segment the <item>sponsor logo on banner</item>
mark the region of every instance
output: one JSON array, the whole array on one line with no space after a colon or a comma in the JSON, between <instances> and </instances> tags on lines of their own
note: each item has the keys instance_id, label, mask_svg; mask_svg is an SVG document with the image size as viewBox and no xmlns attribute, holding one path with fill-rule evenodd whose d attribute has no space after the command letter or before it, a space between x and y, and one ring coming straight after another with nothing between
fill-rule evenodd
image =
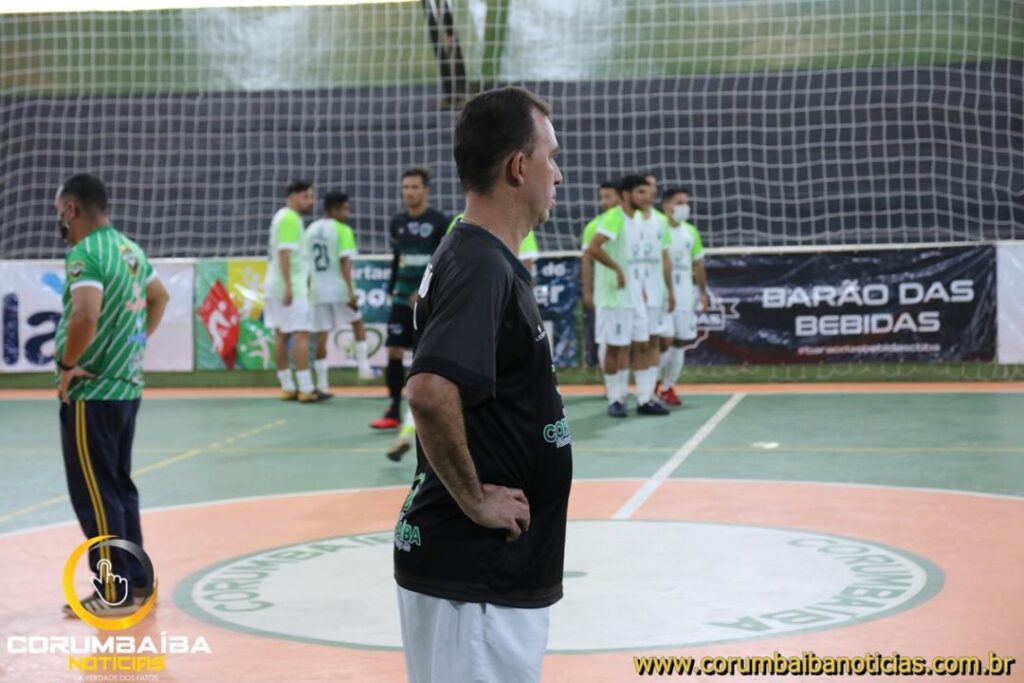
<instances>
[{"instance_id":1,"label":"sponsor logo on banner","mask_svg":"<svg viewBox=\"0 0 1024 683\"><path fill-rule=\"evenodd\" d=\"M65 282L65 263L59 260L43 261L0 261L0 328L2 332L0 360L0 371L23 372L54 370L54 340L63 309L63 293ZM154 260L152 264L171 295L160 328L148 342L143 366L145 370L193 370L192 307L193 265L189 262Z\"/></svg>"},{"instance_id":2,"label":"sponsor logo on banner","mask_svg":"<svg viewBox=\"0 0 1024 683\"><path fill-rule=\"evenodd\" d=\"M794 253L707 256L708 283L713 292L710 310L698 315L698 337L686 359L698 364L767 364L866 361L934 361L993 360L995 349L995 252L991 246L808 254Z\"/></svg>"}]
</instances>

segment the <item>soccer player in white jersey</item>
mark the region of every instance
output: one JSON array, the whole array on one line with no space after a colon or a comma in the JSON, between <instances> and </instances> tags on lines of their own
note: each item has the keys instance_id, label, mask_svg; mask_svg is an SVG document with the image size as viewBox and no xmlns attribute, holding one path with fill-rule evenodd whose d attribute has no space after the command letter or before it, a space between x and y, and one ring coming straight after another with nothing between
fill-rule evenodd
<instances>
[{"instance_id":1,"label":"soccer player in white jersey","mask_svg":"<svg viewBox=\"0 0 1024 683\"><path fill-rule=\"evenodd\" d=\"M661 359L659 366L660 399L667 405L678 406L682 404L674 390L684 363L685 346L697 337L697 316L695 308L694 281L699 289L701 310L707 310L709 304L703 245L697 228L689 222L690 212L688 191L685 187L667 190L662 197L662 211L669 218L671 243L669 248L676 305L674 312L666 313L662 324Z\"/></svg>"},{"instance_id":2,"label":"soccer player in white jersey","mask_svg":"<svg viewBox=\"0 0 1024 683\"><path fill-rule=\"evenodd\" d=\"M298 400L304 404L317 401L309 365L309 344L310 314L308 300L308 261L303 242L303 221L301 216L312 208L314 201L312 183L298 179L286 187L286 206L275 212L269 231L268 264L264 289L266 298L264 312L266 325L275 332L275 362L284 400ZM293 380L288 361L289 343L292 342L296 372Z\"/></svg>"},{"instance_id":3,"label":"soccer player in white jersey","mask_svg":"<svg viewBox=\"0 0 1024 683\"><path fill-rule=\"evenodd\" d=\"M637 382L638 413L645 415L665 415L669 412L654 397L658 360L658 344L651 342L652 333L661 326L662 311L674 308L674 292L670 289L671 275L667 251L669 239L667 222L651 210L653 188L640 175L628 175L620 181L621 205L605 213L587 250L590 256L609 270L597 269L595 276L595 303L599 311L597 324L599 341L606 344L605 377L609 403L608 415L625 418L630 348L633 354L633 367Z\"/></svg>"},{"instance_id":4,"label":"soccer player in white jersey","mask_svg":"<svg viewBox=\"0 0 1024 683\"><path fill-rule=\"evenodd\" d=\"M312 329L316 351L314 366L316 377L316 395L322 401L331 397L328 380L327 340L329 332L351 324L354 336L359 379L370 379L374 376L369 365L365 327L357 301L357 292L352 279L353 262L357 252L354 232L346 222L350 216L349 196L341 192L330 192L325 195L324 204L325 217L314 222L306 229L304 237L306 249L310 259L310 302L312 314Z\"/></svg>"},{"instance_id":5,"label":"soccer player in white jersey","mask_svg":"<svg viewBox=\"0 0 1024 683\"><path fill-rule=\"evenodd\" d=\"M585 225L581 239L581 282L584 313L584 362L587 367L597 367L603 370L605 363L606 345L598 339L596 324L597 313L595 305L595 268L592 257L588 253L589 244L596 233L604 213L619 205L620 201L617 182L608 181L599 185L599 215Z\"/></svg>"}]
</instances>

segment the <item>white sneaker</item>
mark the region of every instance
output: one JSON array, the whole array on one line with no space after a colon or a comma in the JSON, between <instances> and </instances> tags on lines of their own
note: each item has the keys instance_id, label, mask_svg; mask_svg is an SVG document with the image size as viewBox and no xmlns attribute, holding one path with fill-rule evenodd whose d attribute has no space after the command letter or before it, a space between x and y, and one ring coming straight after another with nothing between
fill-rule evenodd
<instances>
[{"instance_id":1,"label":"white sneaker","mask_svg":"<svg viewBox=\"0 0 1024 683\"><path fill-rule=\"evenodd\" d=\"M358 379L363 380L371 380L376 378L376 374L372 367L367 366L358 368L358 374L357 372Z\"/></svg>"}]
</instances>

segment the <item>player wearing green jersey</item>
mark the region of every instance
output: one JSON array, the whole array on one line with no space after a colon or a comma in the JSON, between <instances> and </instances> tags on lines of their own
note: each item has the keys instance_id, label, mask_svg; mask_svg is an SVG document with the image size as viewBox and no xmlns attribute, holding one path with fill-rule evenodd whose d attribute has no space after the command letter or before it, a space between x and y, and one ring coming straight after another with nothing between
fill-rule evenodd
<instances>
[{"instance_id":1,"label":"player wearing green jersey","mask_svg":"<svg viewBox=\"0 0 1024 683\"><path fill-rule=\"evenodd\" d=\"M599 339L607 344L605 375L609 404L608 414L614 417L626 417L625 401L628 390L628 369L631 347L637 384L638 413L645 415L664 415L668 412L654 397L658 360L658 345L651 342L652 333L661 325L662 311L674 308L674 293L671 289L671 271L667 251L669 244L668 223L651 210L653 188L639 174L623 177L620 183L621 205L603 215L588 250L593 259L607 267L608 271L599 271L595 283L595 301L601 313L597 321Z\"/></svg>"},{"instance_id":2,"label":"player wearing green jersey","mask_svg":"<svg viewBox=\"0 0 1024 683\"><path fill-rule=\"evenodd\" d=\"M683 368L685 348L697 335L694 283L699 287L701 310L708 310L707 278L704 263L704 251L700 235L695 226L688 222L690 211L688 190L684 188L670 189L662 196L662 210L669 217L671 243L669 254L672 265L672 277L677 309L671 313L666 313L662 323L661 358L659 366L660 398L665 404L677 406L682 403L674 391L674 386Z\"/></svg>"},{"instance_id":3,"label":"player wearing green jersey","mask_svg":"<svg viewBox=\"0 0 1024 683\"><path fill-rule=\"evenodd\" d=\"M142 546L138 493L131 477L131 459L135 425L143 388L142 362L147 340L159 325L169 297L142 249L112 226L108 217L108 194L101 179L80 173L67 180L58 192L54 203L63 236L71 246L65 260L66 275L63 294L63 312L55 337L55 362L60 371L58 385L62 447L71 503L86 538L109 535ZM89 551L89 563L99 576L92 581L97 591L79 602L91 613L108 618L133 613L153 590L147 571L131 554L117 547L106 546ZM75 616L69 605L64 606L65 615Z\"/></svg>"},{"instance_id":4,"label":"player wearing green jersey","mask_svg":"<svg viewBox=\"0 0 1024 683\"><path fill-rule=\"evenodd\" d=\"M316 354L314 364L316 379L316 396L322 400L331 398L328 381L327 334L338 328L351 325L354 337L359 379L370 379L374 376L369 365L365 326L357 303L357 292L352 279L353 263L357 250L354 232L346 222L350 214L348 194L340 192L328 192L324 199L324 217L311 224L304 233L305 250L310 259L310 290L311 326Z\"/></svg>"},{"instance_id":5,"label":"player wearing green jersey","mask_svg":"<svg viewBox=\"0 0 1024 683\"><path fill-rule=\"evenodd\" d=\"M596 340L594 294L594 266L592 257L587 253L587 248L596 232L601 216L599 215L586 224L582 235L581 244L581 274L584 315L584 343L585 347L584 360L588 367L604 367L606 346ZM599 186L599 203L601 214L619 205L620 201L616 183L606 182Z\"/></svg>"},{"instance_id":6,"label":"player wearing green jersey","mask_svg":"<svg viewBox=\"0 0 1024 683\"><path fill-rule=\"evenodd\" d=\"M309 332L311 324L308 297L308 258L303 240L303 215L313 207L314 197L312 185L308 181L298 180L290 183L286 189L286 205L276 212L269 227L268 263L265 282L265 322L275 333L275 361L283 399L311 403L317 401L309 365ZM291 342L296 371L294 381L287 361Z\"/></svg>"}]
</instances>

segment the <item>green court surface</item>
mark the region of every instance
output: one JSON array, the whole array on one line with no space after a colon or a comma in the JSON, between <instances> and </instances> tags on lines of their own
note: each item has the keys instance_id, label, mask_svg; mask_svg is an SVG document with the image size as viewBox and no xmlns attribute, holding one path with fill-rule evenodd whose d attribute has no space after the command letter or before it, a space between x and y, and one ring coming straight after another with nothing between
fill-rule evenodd
<instances>
[{"instance_id":1,"label":"green court surface","mask_svg":"<svg viewBox=\"0 0 1024 683\"><path fill-rule=\"evenodd\" d=\"M672 459L680 465L667 473L674 478L828 482L970 491L1024 497L1024 393L899 393L753 394L744 396L727 414L722 411L731 394L694 394L668 418L607 418L601 397L566 397L572 435L576 479L651 478ZM256 496L347 488L405 486L410 482L416 461L411 455L396 465L383 457L393 435L372 432L366 425L384 408L382 398L338 398L328 403L306 406L262 398L144 399L135 440L134 471L144 509ZM74 520L66 489L59 438L57 403L49 400L0 400L0 459L3 465L3 496L0 500L0 533Z\"/></svg>"}]
</instances>

